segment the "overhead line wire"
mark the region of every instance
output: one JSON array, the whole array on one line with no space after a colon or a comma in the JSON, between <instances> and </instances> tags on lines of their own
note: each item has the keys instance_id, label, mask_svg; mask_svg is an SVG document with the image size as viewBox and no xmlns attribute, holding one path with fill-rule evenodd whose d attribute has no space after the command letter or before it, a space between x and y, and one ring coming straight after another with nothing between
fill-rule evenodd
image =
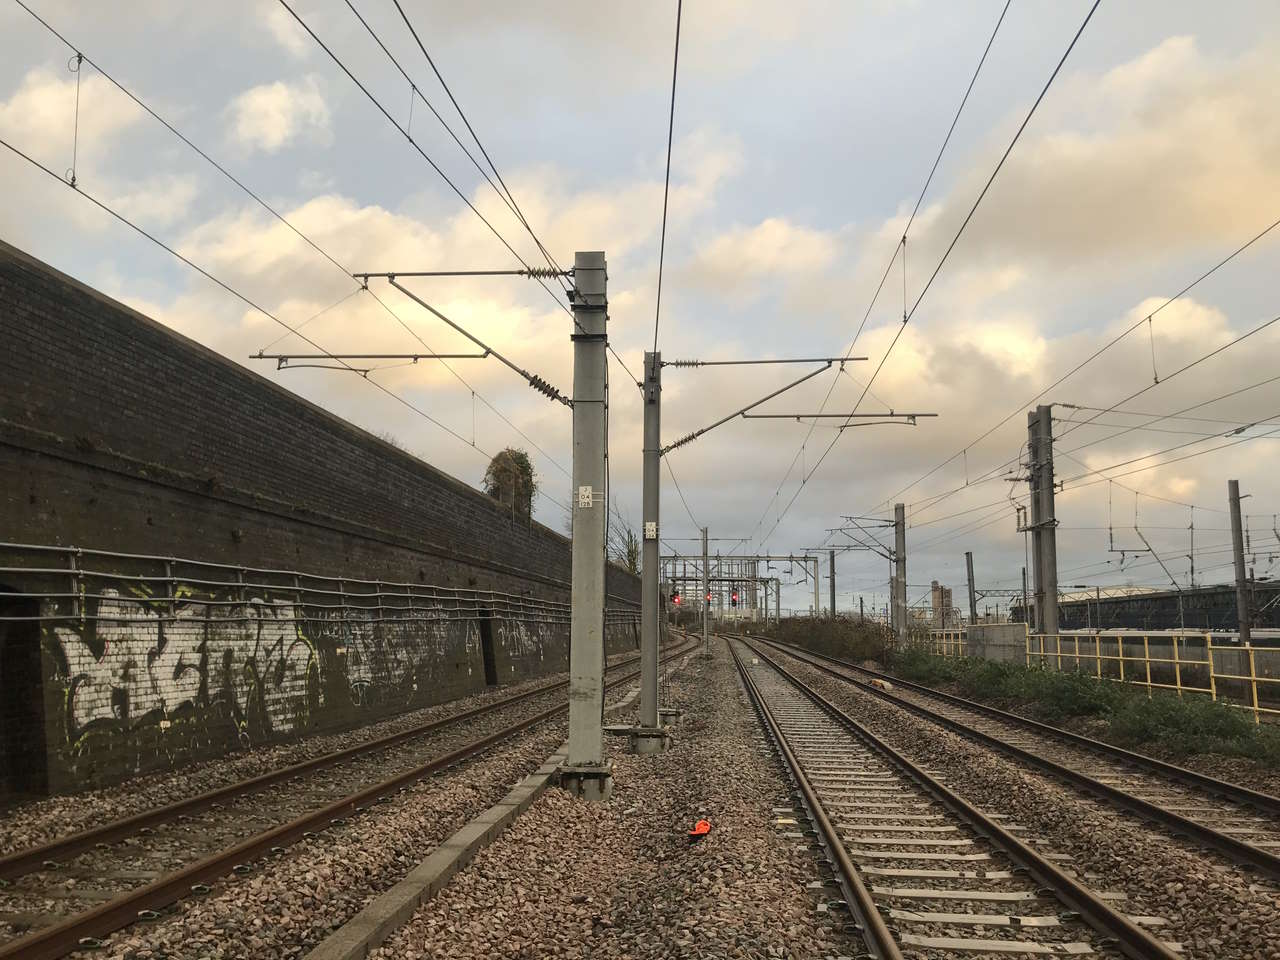
<instances>
[{"instance_id":1,"label":"overhead line wire","mask_svg":"<svg viewBox=\"0 0 1280 960\"><path fill-rule=\"evenodd\" d=\"M665 246L674 122L674 115L677 79L681 17L682 13L682 0L677 0L677 9L671 89L668 136L660 240L660 248L655 309L653 352L657 353Z\"/></svg>"},{"instance_id":2,"label":"overhead line wire","mask_svg":"<svg viewBox=\"0 0 1280 960\"><path fill-rule=\"evenodd\" d=\"M1089 11L1005 150L924 286L919 293L886 351L869 382L868 388L875 380L907 325L919 308L930 288L951 254L1029 123L1102 0L1095 0ZM866 391L854 407L856 411Z\"/></svg>"},{"instance_id":3,"label":"overhead line wire","mask_svg":"<svg viewBox=\"0 0 1280 960\"><path fill-rule=\"evenodd\" d=\"M1180 415L1280 380L1280 374L1182 408L1170 414L1141 413L1119 410L1113 412L1151 418L1143 424L1131 425L1108 436L1099 438L1065 451L1060 451L1059 455L1068 456L1072 453L1111 440L1165 419L1185 419L1206 422L1220 422L1248 428L1269 422L1265 419L1242 425L1239 421L1219 421L1208 418L1187 418ZM909 505L911 507L921 504L917 512L928 509L949 496L982 483L1002 478L996 475L996 471L1017 462L1020 457L1014 457L965 484ZM1108 408L1087 407L1070 404L1061 404L1069 408L1089 410L1101 413L1108 412ZM1207 510L1215 509L1168 499L1170 503ZM1146 497L1156 499L1165 499L1149 493L1125 487ZM1218 434L1206 434L1205 437L1226 436L1225 432ZM1087 421L1061 421L1084 425ZM1066 431L1059 438L1066 436Z\"/></svg>"},{"instance_id":4,"label":"overhead line wire","mask_svg":"<svg viewBox=\"0 0 1280 960\"><path fill-rule=\"evenodd\" d=\"M546 261L556 272L564 273L563 269L538 237L529 223L510 189L501 175L488 152L472 126L468 118L453 94L451 89L443 77L412 23L398 0L393 0L402 19L416 43L467 129L506 195L510 202L508 205L526 229ZM606 347L609 353L638 388L642 386L641 382L632 372L614 348L611 343L606 342ZM564 307L557 298L552 297L563 309ZM538 283L546 289L546 287L539 278ZM565 308L572 317L573 313ZM557 278L561 282L563 287L563 281ZM566 287L565 292L569 292ZM347 1L350 6L350 0Z\"/></svg>"},{"instance_id":5,"label":"overhead line wire","mask_svg":"<svg viewBox=\"0 0 1280 960\"><path fill-rule=\"evenodd\" d=\"M988 437L1029 405L1039 400L1128 335L1214 274L1280 225L1280 218L1269 225L1198 276L1146 315L1127 328L1090 356L1027 401L1014 408L1010 413L962 449L880 503L888 504L944 467ZM1006 466L1007 462L982 475L979 479L983 479L994 471ZM1114 407L1099 410L1099 414L1112 411Z\"/></svg>"},{"instance_id":6,"label":"overhead line wire","mask_svg":"<svg viewBox=\"0 0 1280 960\"><path fill-rule=\"evenodd\" d=\"M661 458L666 465L676 490L689 518L694 525L696 529L702 529L695 517L694 517L672 468L669 457L664 457Z\"/></svg>"},{"instance_id":7,"label":"overhead line wire","mask_svg":"<svg viewBox=\"0 0 1280 960\"><path fill-rule=\"evenodd\" d=\"M0 137L0 145L53 179L73 190L98 208L176 258L234 297L296 335L317 350L349 370L356 370L316 342L237 289L228 284L79 186L71 187L63 177ZM484 456L490 456L487 452L432 416L410 401L373 379L361 377L379 390Z\"/></svg>"},{"instance_id":8,"label":"overhead line wire","mask_svg":"<svg viewBox=\"0 0 1280 960\"><path fill-rule=\"evenodd\" d=\"M1130 432L1137 431L1170 435L1193 436L1205 438L1219 438L1233 431L1223 431L1209 432L1202 430L1179 429L1154 427L1143 424L1134 425L1103 421L1091 421L1088 425L1104 428L1123 428L1120 433L1113 434L1096 442L1100 443ZM1085 421L1068 418L1055 418L1055 422L1068 425L1078 424L1085 425ZM1237 429L1249 429L1272 421L1263 421L1249 423L1237 424Z\"/></svg>"},{"instance_id":9,"label":"overhead line wire","mask_svg":"<svg viewBox=\"0 0 1280 960\"><path fill-rule=\"evenodd\" d=\"M508 206L524 226L537 247L552 268L558 271L562 269L535 233L470 122L422 41L418 33L398 0L393 0L397 10L413 38L486 161L510 201Z\"/></svg>"},{"instance_id":10,"label":"overhead line wire","mask_svg":"<svg viewBox=\"0 0 1280 960\"><path fill-rule=\"evenodd\" d=\"M351 0L345 0L349 8L411 87L411 94L419 97L429 108L485 180L507 207L518 219L530 236L541 255L554 272L563 292L569 294L570 290L561 276L565 271L536 234L488 152L434 61L404 9L397 0L393 0L402 20L437 79L488 165L499 184L494 182L453 130L422 92L420 88L353 4ZM305 24L302 25L359 87L364 88L346 68ZM511 424L532 445L555 465L565 476L570 476L570 472L547 454L533 441ZM609 352L632 380L637 379L614 349L612 344L605 344ZM609 498L609 507L621 523L629 529L629 525L620 513L610 494ZM421 149L413 140L409 131L400 128L398 123L392 120L393 124L397 127L411 144L422 153ZM581 330L581 326L573 312L563 305L553 294L553 298L574 320L575 325ZM488 401L481 397L482 402L510 424L509 420L494 408ZM519 261L528 269L529 265L512 249ZM540 279L535 277L539 284L549 293L551 292ZM423 154L424 158L439 172L439 168ZM366 94L381 109L381 105L365 90ZM606 376L606 411L608 405L607 401L608 389ZM499 236L510 251L510 245ZM479 215L478 211L468 202L469 206ZM383 114L390 118L386 111L382 110ZM455 186L453 190L461 195ZM294 14L295 19L300 19Z\"/></svg>"},{"instance_id":11,"label":"overhead line wire","mask_svg":"<svg viewBox=\"0 0 1280 960\"><path fill-rule=\"evenodd\" d=\"M1154 418L1150 422L1165 420L1175 420L1202 423L1211 423L1232 426L1240 426L1246 422L1236 419L1231 419L1184 416L1180 411L1162 414L1149 411L1115 410L1114 413L1127 416ZM1275 381L1280 379L1279 375L1250 386L1196 405L1201 406ZM1087 405L1062 403L1058 406L1079 410L1105 412L1106 408L1093 407ZM1135 426L1140 430L1147 425L1107 424L1110 426ZM1194 407L1187 407L1182 410L1194 409ZM1077 422L1064 420L1063 422Z\"/></svg>"},{"instance_id":12,"label":"overhead line wire","mask_svg":"<svg viewBox=\"0 0 1280 960\"><path fill-rule=\"evenodd\" d=\"M71 41L21 0L14 0L18 5L67 47L75 51L118 90L160 124L322 257L351 280L351 271L228 169L196 144L132 91L77 48ZM485 397L474 389L447 361L441 360L441 364L491 410L562 472L568 474L564 468ZM353 291L294 327L284 324L287 330L271 346L293 333L315 346L312 341L298 333L301 327L349 299L362 289L358 284ZM374 292L365 288L378 304L430 352L431 348L399 315ZM476 449L480 448L454 432L459 439ZM445 428L432 418L432 422Z\"/></svg>"},{"instance_id":13,"label":"overhead line wire","mask_svg":"<svg viewBox=\"0 0 1280 960\"><path fill-rule=\"evenodd\" d=\"M1168 381L1205 361L1234 346L1280 321L1280 314L1271 319L1263 322L1247 331L1243 334L1186 364L1169 374L1163 379L1147 385L1072 427L1055 439L1060 440L1081 427L1090 423L1106 413L1112 412L1118 407Z\"/></svg>"},{"instance_id":14,"label":"overhead line wire","mask_svg":"<svg viewBox=\"0 0 1280 960\"><path fill-rule=\"evenodd\" d=\"M1113 477L1103 475L1113 470L1205 442L1199 439L1176 445L1142 456L1096 468L1090 468L1082 462L1085 472L1060 480L1063 494L1105 482L1116 482L1118 478L1170 465L1258 439L1280 435L1280 426L1265 433L1253 436L1241 437L1207 449L1134 469ZM1219 513L1226 512L1218 509L1172 500L1124 486L1128 490L1142 496L1171 503L1175 505ZM958 512L946 517L936 518L912 526L924 526L998 505L1003 506L1005 501L994 502ZM1008 502L1029 499L1029 494L1022 494ZM926 546L940 541L932 540L918 546ZM1078 461L1068 453L1063 453L1070 459ZM959 533L972 532L959 529Z\"/></svg>"},{"instance_id":15,"label":"overhead line wire","mask_svg":"<svg viewBox=\"0 0 1280 960\"><path fill-rule=\"evenodd\" d=\"M449 124L443 117L375 31L365 18L350 0L345 0L346 4L370 36L374 40L411 88L411 95L424 103L446 131L471 162L477 171L486 181L502 201L515 216L521 216L505 194L498 186ZM548 261L549 265L556 267Z\"/></svg>"},{"instance_id":16,"label":"overhead line wire","mask_svg":"<svg viewBox=\"0 0 1280 960\"><path fill-rule=\"evenodd\" d=\"M1173 452L1206 442L1202 437L1194 440L1172 446L1144 455L1099 468L1089 468L1085 465L1087 472L1061 480L1064 490L1066 485L1094 475L1099 475L1113 469L1134 464L1166 453ZM1275 435L1280 433L1280 426L1264 433L1251 436L1241 437L1231 441L1188 456L1179 457L1143 468L1150 469L1173 463L1242 443ZM1279 413L1268 419L1273 419ZM1103 480L1109 479L1103 476Z\"/></svg>"},{"instance_id":17,"label":"overhead line wire","mask_svg":"<svg viewBox=\"0 0 1280 960\"><path fill-rule=\"evenodd\" d=\"M1012 1L1007 0L1003 7L937 153L903 231L902 237L896 245L850 344L845 356L846 360L850 357L882 291L890 272L900 253L905 256L904 249L909 232L973 89ZM781 491L814 431L816 420L790 462L787 470L754 527L758 530ZM824 412L838 380L838 373L832 380L818 412ZM776 529L781 520L781 515L765 539ZM870 380L864 388L863 397L870 390L871 384ZM801 488L807 482L802 477Z\"/></svg>"},{"instance_id":18,"label":"overhead line wire","mask_svg":"<svg viewBox=\"0 0 1280 960\"><path fill-rule=\"evenodd\" d=\"M385 118L394 127L445 182L458 198L470 209L513 256L529 271L533 269L523 256L518 252L443 170L421 147L362 82L352 72L336 54L297 13L287 0L279 0L280 4L285 8L330 58L348 77ZM535 280L562 310L573 317L573 312L550 289L540 277L534 276Z\"/></svg>"},{"instance_id":19,"label":"overhead line wire","mask_svg":"<svg viewBox=\"0 0 1280 960\"><path fill-rule=\"evenodd\" d=\"M1095 0L1069 44L1033 103L932 273L909 310L904 313L904 318L854 407L856 411L899 341L904 330L918 309L995 180L1066 61L1102 1ZM836 434L808 475L812 477L845 432L841 431ZM803 480L788 505L780 515L774 529L786 514L804 486Z\"/></svg>"}]
</instances>

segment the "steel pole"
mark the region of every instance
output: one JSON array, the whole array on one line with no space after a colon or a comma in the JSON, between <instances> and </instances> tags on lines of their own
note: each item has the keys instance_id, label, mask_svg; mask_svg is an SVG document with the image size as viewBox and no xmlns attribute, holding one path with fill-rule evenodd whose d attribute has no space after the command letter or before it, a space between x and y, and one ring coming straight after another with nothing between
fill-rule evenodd
<instances>
[{"instance_id":1,"label":"steel pole","mask_svg":"<svg viewBox=\"0 0 1280 960\"><path fill-rule=\"evenodd\" d=\"M1039 429L1041 465L1040 475L1041 521L1043 528L1042 545L1043 555L1042 564L1045 580L1045 611L1044 624L1046 633L1052 635L1059 633L1058 584L1056 546L1055 490L1052 427L1052 405L1040 405L1037 409L1041 420Z\"/></svg>"},{"instance_id":2,"label":"steel pole","mask_svg":"<svg viewBox=\"0 0 1280 960\"><path fill-rule=\"evenodd\" d=\"M704 527L701 530L702 560L702 594L703 602L702 633L704 653L710 653L709 632L710 602L710 581L708 543L708 528Z\"/></svg>"},{"instance_id":3,"label":"steel pole","mask_svg":"<svg viewBox=\"0 0 1280 960\"><path fill-rule=\"evenodd\" d=\"M829 595L830 599L830 616L834 619L836 615L836 579L835 550L829 550L829 563L830 585Z\"/></svg>"},{"instance_id":4,"label":"steel pole","mask_svg":"<svg viewBox=\"0 0 1280 960\"><path fill-rule=\"evenodd\" d=\"M889 592L886 613L892 636L897 638L897 618L898 614L897 595L897 581L895 564L894 560L890 559L889 566L888 588Z\"/></svg>"},{"instance_id":5,"label":"steel pole","mask_svg":"<svg viewBox=\"0 0 1280 960\"><path fill-rule=\"evenodd\" d=\"M970 613L970 624L977 624L976 594L974 580L973 561L973 553L967 550L965 554L966 561L968 585L968 598Z\"/></svg>"},{"instance_id":6,"label":"steel pole","mask_svg":"<svg viewBox=\"0 0 1280 960\"><path fill-rule=\"evenodd\" d=\"M1237 596L1238 626L1241 644L1251 643L1251 629L1248 590L1244 557L1244 541L1242 531L1239 485L1238 480L1233 479L1228 481L1236 589Z\"/></svg>"},{"instance_id":7,"label":"steel pole","mask_svg":"<svg viewBox=\"0 0 1280 960\"><path fill-rule=\"evenodd\" d=\"M611 772L603 753L602 709L603 701L606 501L605 496L606 415L605 397L607 333L606 265L604 252L579 252L575 254L574 327L571 337L574 345L573 424L572 558L568 750L562 783L586 799L606 800L612 791Z\"/></svg>"},{"instance_id":8,"label":"steel pole","mask_svg":"<svg viewBox=\"0 0 1280 960\"><path fill-rule=\"evenodd\" d=\"M1033 565L1035 597L1035 632L1046 635L1056 635L1059 627L1056 552L1056 524L1054 501L1054 476L1052 442L1052 414L1050 405L1039 405L1033 413L1028 414L1028 443Z\"/></svg>"},{"instance_id":9,"label":"steel pole","mask_svg":"<svg viewBox=\"0 0 1280 960\"><path fill-rule=\"evenodd\" d=\"M907 589L905 519L905 504L897 503L894 507L895 547L895 577L897 589L897 641L900 647L905 647L908 634L907 616L908 612Z\"/></svg>"},{"instance_id":10,"label":"steel pole","mask_svg":"<svg viewBox=\"0 0 1280 960\"><path fill-rule=\"evenodd\" d=\"M651 728L658 727L659 613L661 603L658 565L660 553L659 549L661 366L660 352L644 352L642 486L642 517L643 527L641 583L642 594L640 726Z\"/></svg>"}]
</instances>

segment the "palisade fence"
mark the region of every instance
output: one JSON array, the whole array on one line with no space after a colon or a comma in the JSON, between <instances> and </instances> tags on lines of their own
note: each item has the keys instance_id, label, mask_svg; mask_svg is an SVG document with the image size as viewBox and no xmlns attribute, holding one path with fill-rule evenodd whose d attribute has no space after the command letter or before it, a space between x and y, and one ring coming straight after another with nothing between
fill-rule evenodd
<instances>
[{"instance_id":1,"label":"palisade fence","mask_svg":"<svg viewBox=\"0 0 1280 960\"><path fill-rule=\"evenodd\" d=\"M1027 632L1025 640L1025 665L1060 671L1089 673L1100 679L1141 685L1150 693L1157 689L1175 691L1180 697L1186 694L1205 695L1230 706L1250 710L1258 724L1266 717L1280 718L1280 646L1243 645L1229 637L1207 633L1167 633L1035 634ZM932 631L916 645L940 657L968 656L967 629Z\"/></svg>"}]
</instances>

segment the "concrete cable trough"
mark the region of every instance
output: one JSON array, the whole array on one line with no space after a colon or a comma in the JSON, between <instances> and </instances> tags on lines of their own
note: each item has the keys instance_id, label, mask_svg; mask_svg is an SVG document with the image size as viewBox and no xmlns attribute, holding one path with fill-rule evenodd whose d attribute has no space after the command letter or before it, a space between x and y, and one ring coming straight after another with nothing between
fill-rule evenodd
<instances>
[{"instance_id":1,"label":"concrete cable trough","mask_svg":"<svg viewBox=\"0 0 1280 960\"><path fill-rule=\"evenodd\" d=\"M906 951L934 956L1015 955L1114 955L1171 960L1178 950L1143 928L1164 925L1162 917L1127 917L1060 865L1070 858L1043 852L1018 835L1023 829L974 806L761 652L739 643L734 651L743 680L803 796L825 847L835 853L834 870L853 898L849 905L873 956L895 959Z\"/></svg>"}]
</instances>

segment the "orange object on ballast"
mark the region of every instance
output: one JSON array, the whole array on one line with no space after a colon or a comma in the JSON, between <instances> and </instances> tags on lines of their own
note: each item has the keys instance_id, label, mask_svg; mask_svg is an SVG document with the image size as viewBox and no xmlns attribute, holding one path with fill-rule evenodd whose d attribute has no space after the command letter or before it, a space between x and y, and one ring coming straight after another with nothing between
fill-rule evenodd
<instances>
[{"instance_id":1,"label":"orange object on ballast","mask_svg":"<svg viewBox=\"0 0 1280 960\"><path fill-rule=\"evenodd\" d=\"M709 822L705 819L699 819L696 823L694 827L689 833L690 838L694 839L698 839L709 833L711 826Z\"/></svg>"}]
</instances>

